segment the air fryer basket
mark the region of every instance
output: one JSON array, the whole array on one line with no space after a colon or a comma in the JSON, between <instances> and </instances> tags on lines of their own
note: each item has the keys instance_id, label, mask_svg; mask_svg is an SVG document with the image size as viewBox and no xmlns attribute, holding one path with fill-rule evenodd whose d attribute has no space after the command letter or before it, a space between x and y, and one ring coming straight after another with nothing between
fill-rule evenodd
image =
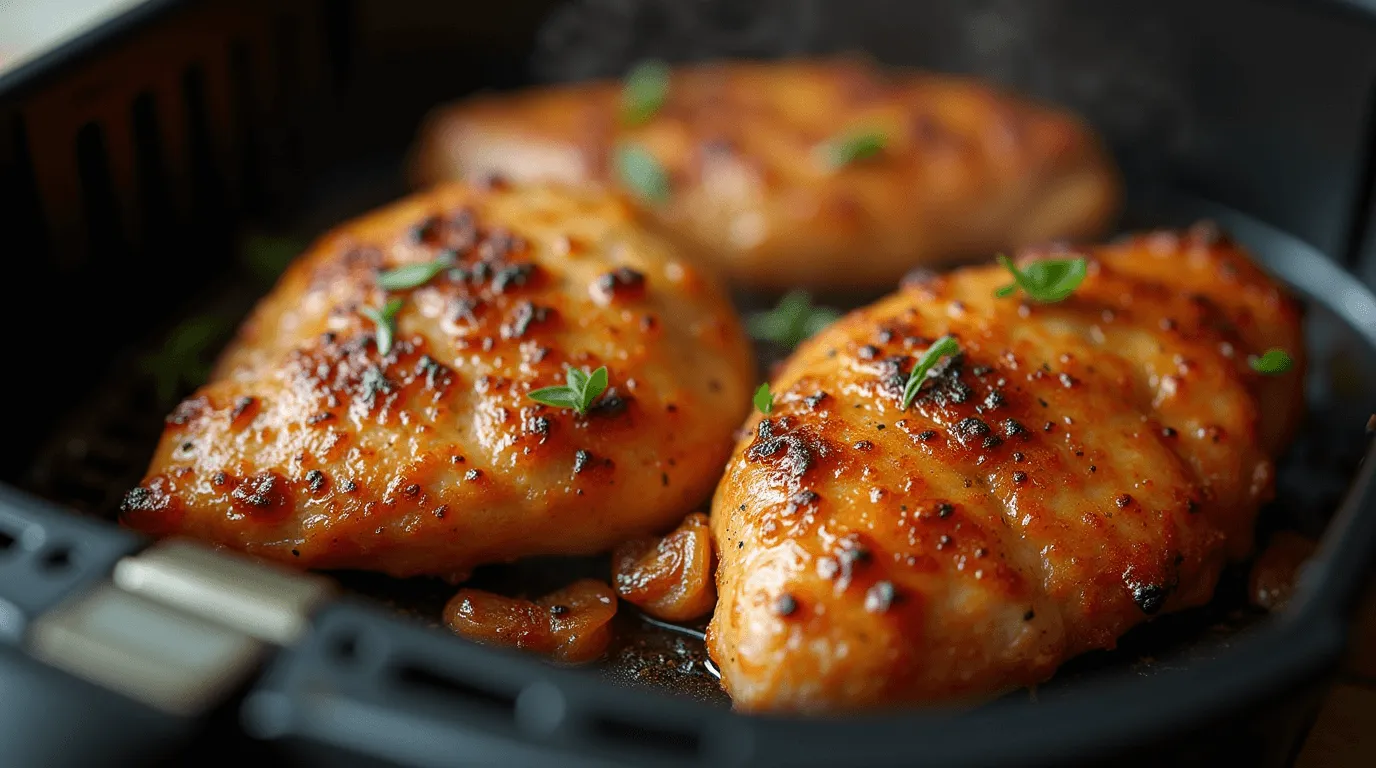
<instances>
[{"instance_id":1,"label":"air fryer basket","mask_svg":"<svg viewBox=\"0 0 1376 768\"><path fill-rule=\"evenodd\" d=\"M478 88L618 74L647 54L676 60L864 51L882 61L975 73L1078 109L1107 133L1131 183L1124 230L1215 220L1307 299L1312 366L1307 428L1281 468L1279 500L1262 513L1261 532L1292 527L1325 539L1290 609L1273 617L1245 607L1243 568L1227 573L1211 606L1158 620L1128 635L1119 650L1074 660L1048 685L969 713L903 713L822 723L730 715L691 630L673 633L628 615L618 617L620 640L598 672L556 669L535 660L458 641L434 627L450 586L338 573L350 597L320 610L307 637L272 659L264 677L211 718L142 718L143 728L231 739L237 727L321 765L370 758L429 765L468 759L480 763L888 764L920 757L938 764L1059 763L1110 756L1130 746L1137 761L1218 756L1282 763L1307 724L1322 678L1339 652L1352 598L1376 539L1366 421L1376 404L1376 299L1341 268L1376 275L1376 232L1370 231L1376 23L1343 4L1303 9L1280 2L1161 3L1149 9L1117 2L752 2L688 4L667 0L505 4L501 9L452 9L441 3L262 2L156 2L48 60L0 79L0 114L10 138L0 150L0 189L39 285L5 309L24 369L59 373L42 383L6 376L5 392L20 408L0 457L0 477L86 518L109 520L119 495L137 480L166 412L140 362L179 321L195 315L241 316L264 287L233 260L234 244L250 228L305 236L402 193L399 156L425 107ZM143 545L123 533L43 514L8 494L0 497L0 543L7 518L59 531L79 543L68 582L40 601L32 590L46 552L0 545L0 684L34 685L6 644L6 609L17 605L19 628L75 587L103 579L115 557ZM590 559L541 561L480 571L478 584L531 592L606 565ZM75 339L40 321L71 311L84 325ZM109 712L108 694L82 687L82 707Z\"/></svg>"}]
</instances>

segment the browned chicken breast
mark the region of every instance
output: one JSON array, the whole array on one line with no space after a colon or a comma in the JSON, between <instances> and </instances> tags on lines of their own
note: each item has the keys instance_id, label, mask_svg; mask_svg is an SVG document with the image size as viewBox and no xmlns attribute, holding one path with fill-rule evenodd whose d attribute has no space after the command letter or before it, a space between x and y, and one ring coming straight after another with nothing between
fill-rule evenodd
<instances>
[{"instance_id":1,"label":"browned chicken breast","mask_svg":"<svg viewBox=\"0 0 1376 768\"><path fill-rule=\"evenodd\" d=\"M402 576L433 574L459 578L474 565L535 554L597 552L628 538L668 529L711 493L749 400L754 368L746 338L722 291L660 239L641 231L625 203L596 192L540 187L480 190L455 183L418 195L347 224L322 238L296 262L248 319L208 383L171 413L145 481L126 498L122 517L129 526L158 535L183 534L304 567L366 569ZM607 368L608 387L584 412L537 403L527 393L566 382L565 367ZM396 301L395 333L366 315ZM378 284L384 269L394 285L399 273L418 286L385 291Z\"/></svg>"},{"instance_id":2,"label":"browned chicken breast","mask_svg":"<svg viewBox=\"0 0 1376 768\"><path fill-rule=\"evenodd\" d=\"M712 522L720 559L717 608L709 632L709 649L737 706L746 710L859 710L891 705L973 701L1048 678L1065 658L1112 645L1124 632L1155 614L1202 604L1210 599L1222 565L1252 548L1254 513L1273 493L1274 461L1302 413L1303 353L1298 306L1238 249L1201 227L1187 234L1159 233L1088 251L1087 278L1062 303L1035 304L1022 293L996 298L1011 274L990 265L908 284L900 292L846 317L802 345L774 379L774 410L752 418L713 501ZM937 364L907 411L900 401L914 359L946 333L955 337L962 352ZM1289 351L1295 367L1274 377L1255 372L1248 360L1274 346Z\"/></svg>"},{"instance_id":3,"label":"browned chicken breast","mask_svg":"<svg viewBox=\"0 0 1376 768\"><path fill-rule=\"evenodd\" d=\"M599 82L477 98L437 110L424 125L411 163L417 183L459 177L554 178L570 182L612 183L638 196L651 220L695 255L741 285L766 289L801 287L836 289L887 288L914 265L933 265L1035 242L1091 237L1102 231L1116 212L1120 193L1116 172L1091 130L1072 116L957 77L879 69L859 60L716 64L675 69L666 84L626 103L621 82Z\"/></svg>"}]
</instances>

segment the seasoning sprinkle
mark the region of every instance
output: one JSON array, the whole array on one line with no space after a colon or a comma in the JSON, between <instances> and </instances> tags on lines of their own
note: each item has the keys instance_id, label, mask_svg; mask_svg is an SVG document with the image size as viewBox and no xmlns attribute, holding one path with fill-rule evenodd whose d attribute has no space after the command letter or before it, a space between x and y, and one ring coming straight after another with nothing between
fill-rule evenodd
<instances>
[{"instance_id":1,"label":"seasoning sprinkle","mask_svg":"<svg viewBox=\"0 0 1376 768\"><path fill-rule=\"evenodd\" d=\"M896 590L891 581L878 581L866 592L865 607L868 612L875 613L882 613L888 611L896 598Z\"/></svg>"}]
</instances>

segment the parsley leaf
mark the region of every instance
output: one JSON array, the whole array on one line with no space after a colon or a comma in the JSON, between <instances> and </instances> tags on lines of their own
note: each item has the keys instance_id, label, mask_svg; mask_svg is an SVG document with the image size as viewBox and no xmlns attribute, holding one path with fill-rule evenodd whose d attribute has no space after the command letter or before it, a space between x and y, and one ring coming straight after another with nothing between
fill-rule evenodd
<instances>
[{"instance_id":1,"label":"parsley leaf","mask_svg":"<svg viewBox=\"0 0 1376 768\"><path fill-rule=\"evenodd\" d=\"M419 287L427 283L442 271L455 262L455 255L451 252L447 252L430 262L403 265L390 270L378 273L376 280L378 286L388 291L400 291Z\"/></svg>"},{"instance_id":2,"label":"parsley leaf","mask_svg":"<svg viewBox=\"0 0 1376 768\"><path fill-rule=\"evenodd\" d=\"M367 307L359 310L360 314L372 320L376 326L376 344L380 355L387 355L392 348L396 327L396 316L403 304L403 299L399 297L391 298L382 308Z\"/></svg>"},{"instance_id":3,"label":"parsley leaf","mask_svg":"<svg viewBox=\"0 0 1376 768\"><path fill-rule=\"evenodd\" d=\"M774 399L768 383L762 383L753 395L753 403L758 410L767 415L771 413Z\"/></svg>"},{"instance_id":4,"label":"parsley leaf","mask_svg":"<svg viewBox=\"0 0 1376 768\"><path fill-rule=\"evenodd\" d=\"M907 410L915 399L923 383L932 369L942 358L955 355L960 352L960 348L956 340L952 336L946 335L937 340L923 353L914 366L905 385L902 401L902 409Z\"/></svg>"},{"instance_id":5,"label":"parsley leaf","mask_svg":"<svg viewBox=\"0 0 1376 768\"><path fill-rule=\"evenodd\" d=\"M1289 371L1293 366L1294 362L1290 355L1284 350L1279 348L1271 348L1260 356L1249 356L1248 361L1249 365L1253 370L1265 375L1278 375Z\"/></svg>"},{"instance_id":6,"label":"parsley leaf","mask_svg":"<svg viewBox=\"0 0 1376 768\"><path fill-rule=\"evenodd\" d=\"M1010 295L1020 288L1030 297L1039 303L1055 303L1063 300L1073 293L1085 279L1088 261L1083 257L1044 260L1032 262L1021 270L1007 257L1001 254L996 259L1013 274L1014 283L998 289L994 295L1001 297Z\"/></svg>"},{"instance_id":7,"label":"parsley leaf","mask_svg":"<svg viewBox=\"0 0 1376 768\"><path fill-rule=\"evenodd\" d=\"M670 186L668 174L653 154L641 146L631 143L621 143L615 148L614 163L617 174L622 184L642 200L654 204L660 204L668 201L670 194Z\"/></svg>"},{"instance_id":8,"label":"parsley leaf","mask_svg":"<svg viewBox=\"0 0 1376 768\"><path fill-rule=\"evenodd\" d=\"M193 388L207 381L211 371L210 354L231 331L233 325L227 318L214 315L201 315L189 319L177 326L168 334L160 350L145 355L140 361L141 371L153 380L158 401L163 404L171 404L183 387Z\"/></svg>"},{"instance_id":9,"label":"parsley leaf","mask_svg":"<svg viewBox=\"0 0 1376 768\"><path fill-rule=\"evenodd\" d=\"M570 366L566 372L566 385L546 387L528 392L527 397L543 404L557 407L574 409L579 415L585 415L593 402L606 390L608 383L608 371L604 365L590 374L581 369Z\"/></svg>"},{"instance_id":10,"label":"parsley leaf","mask_svg":"<svg viewBox=\"0 0 1376 768\"><path fill-rule=\"evenodd\" d=\"M631 70L624 82L621 100L622 120L629 125L641 125L648 121L663 105L667 96L670 77L669 65L657 60L649 60L640 63Z\"/></svg>"},{"instance_id":11,"label":"parsley leaf","mask_svg":"<svg viewBox=\"0 0 1376 768\"><path fill-rule=\"evenodd\" d=\"M879 131L862 129L840 134L814 147L814 159L824 170L835 171L854 162L878 155L884 150L887 142L885 134Z\"/></svg>"},{"instance_id":12,"label":"parsley leaf","mask_svg":"<svg viewBox=\"0 0 1376 768\"><path fill-rule=\"evenodd\" d=\"M757 340L773 342L790 349L795 347L835 321L840 317L840 313L830 308L813 306L810 295L804 291L793 291L783 296L773 310L753 314L747 320L747 328L750 335Z\"/></svg>"}]
</instances>

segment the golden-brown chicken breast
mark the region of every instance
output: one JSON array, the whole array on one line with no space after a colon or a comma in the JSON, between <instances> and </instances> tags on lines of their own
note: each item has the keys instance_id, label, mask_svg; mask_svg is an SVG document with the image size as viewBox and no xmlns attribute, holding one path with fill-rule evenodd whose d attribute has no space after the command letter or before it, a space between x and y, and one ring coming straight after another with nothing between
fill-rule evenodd
<instances>
[{"instance_id":1,"label":"golden-brown chicken breast","mask_svg":"<svg viewBox=\"0 0 1376 768\"><path fill-rule=\"evenodd\" d=\"M967 702L1047 679L1068 656L1113 645L1122 633L1153 615L1209 601L1222 565L1250 550L1255 512L1273 494L1273 463L1301 413L1303 358L1299 307L1237 249L1200 227L1187 234L1159 233L1088 251L1088 277L1063 303L1036 304L1022 294L994 297L1011 276L1000 267L970 268L906 285L899 293L849 315L801 346L774 379L774 411L752 419L713 501L712 523L719 554L718 603L709 632L709 649L737 706L747 710L859 710L899 704ZM935 367L909 409L900 408L904 385L915 358L946 333L956 338L962 352ZM1288 350L1296 365L1287 373L1264 377L1248 361L1272 347Z\"/></svg>"},{"instance_id":2,"label":"golden-brown chicken breast","mask_svg":"<svg viewBox=\"0 0 1376 768\"><path fill-rule=\"evenodd\" d=\"M610 182L637 194L652 219L698 258L721 269L734 283L757 288L887 289L907 270L1043 241L1092 237L1102 231L1116 213L1120 193L1116 172L1091 130L1072 116L954 76L883 70L856 59L814 62L712 64L675 69L659 95L663 103L642 121L625 119L622 83L600 82L481 97L436 110L423 127L411 166L417 182L494 174L513 179L554 178L570 182Z\"/></svg>"},{"instance_id":3,"label":"golden-brown chicken breast","mask_svg":"<svg viewBox=\"0 0 1376 768\"><path fill-rule=\"evenodd\" d=\"M596 192L540 187L479 190L455 183L418 195L347 224L322 238L294 264L248 319L210 381L171 414L145 481L125 499L123 518L129 526L158 535L179 533L305 567L371 569L399 576L434 574L457 577L476 564L542 553L593 553L627 538L669 528L711 493L746 408L754 371L747 341L722 291L663 241L640 230L625 203ZM528 392L565 383L565 367L607 368L609 385L584 413L535 402ZM378 323L364 315L391 300L400 300L390 350ZM408 276L420 287L383 291L378 274L405 265L421 265Z\"/></svg>"}]
</instances>

